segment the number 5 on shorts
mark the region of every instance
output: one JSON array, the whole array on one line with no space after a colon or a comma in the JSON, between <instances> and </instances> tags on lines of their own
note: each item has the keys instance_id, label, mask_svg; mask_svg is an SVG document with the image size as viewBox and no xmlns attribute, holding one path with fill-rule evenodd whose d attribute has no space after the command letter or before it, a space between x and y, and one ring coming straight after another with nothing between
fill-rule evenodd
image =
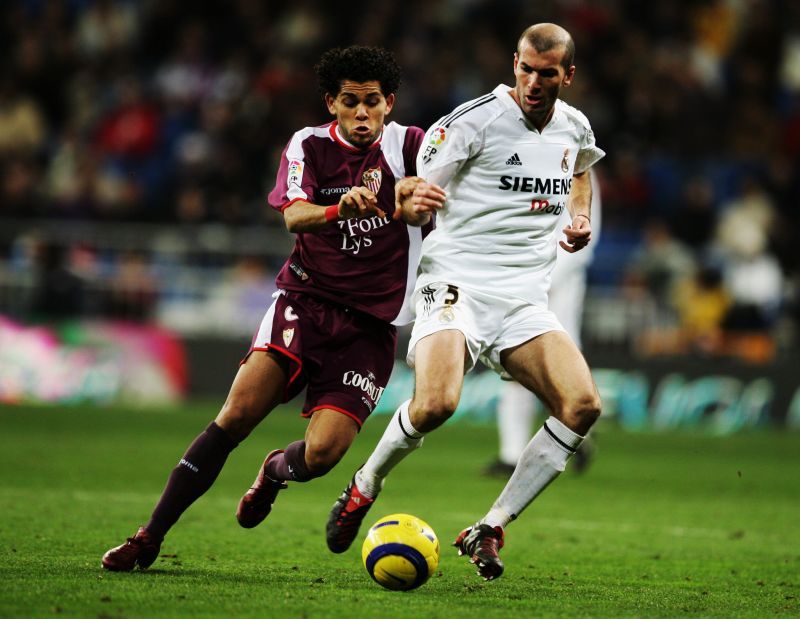
<instances>
[{"instance_id":1,"label":"number 5 on shorts","mask_svg":"<svg viewBox=\"0 0 800 619\"><path fill-rule=\"evenodd\" d=\"M444 300L444 305L454 305L458 301L459 295L459 290L455 285L447 284L447 295Z\"/></svg>"}]
</instances>

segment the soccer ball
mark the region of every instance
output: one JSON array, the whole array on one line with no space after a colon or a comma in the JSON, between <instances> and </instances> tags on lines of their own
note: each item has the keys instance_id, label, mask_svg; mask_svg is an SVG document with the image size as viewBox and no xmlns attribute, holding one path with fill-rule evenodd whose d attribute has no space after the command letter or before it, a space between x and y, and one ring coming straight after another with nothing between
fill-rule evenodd
<instances>
[{"instance_id":1,"label":"soccer ball","mask_svg":"<svg viewBox=\"0 0 800 619\"><path fill-rule=\"evenodd\" d=\"M379 519L369 530L362 547L362 558L368 573L380 585L391 590L408 590L416 588L425 583L438 566L440 551L439 542L431 527L424 521L414 516L406 514L393 514Z\"/></svg>"}]
</instances>

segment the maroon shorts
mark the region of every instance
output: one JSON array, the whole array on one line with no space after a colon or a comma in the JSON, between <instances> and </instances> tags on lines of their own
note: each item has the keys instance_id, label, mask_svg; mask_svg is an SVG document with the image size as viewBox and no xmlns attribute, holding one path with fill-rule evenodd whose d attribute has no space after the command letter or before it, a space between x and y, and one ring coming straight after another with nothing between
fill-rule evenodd
<instances>
[{"instance_id":1,"label":"maroon shorts","mask_svg":"<svg viewBox=\"0 0 800 619\"><path fill-rule=\"evenodd\" d=\"M338 411L354 419L360 427L375 407L388 382L394 364L397 335L395 326L367 314L302 294L286 292L279 295L265 315L248 352L267 350L281 354L289 360L290 372L284 401L289 401L306 387L306 397L301 415L309 418L314 411L326 408Z\"/></svg>"}]
</instances>

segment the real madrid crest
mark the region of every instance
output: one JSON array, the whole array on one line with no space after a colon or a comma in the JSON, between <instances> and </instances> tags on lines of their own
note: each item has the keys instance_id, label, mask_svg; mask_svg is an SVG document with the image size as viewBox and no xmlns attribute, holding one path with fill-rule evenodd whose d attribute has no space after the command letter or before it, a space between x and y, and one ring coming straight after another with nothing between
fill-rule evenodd
<instances>
[{"instance_id":1,"label":"real madrid crest","mask_svg":"<svg viewBox=\"0 0 800 619\"><path fill-rule=\"evenodd\" d=\"M561 168L564 173L568 173L569 171L569 159L568 161L569 153L569 149L565 149L561 163Z\"/></svg>"},{"instance_id":2,"label":"real madrid crest","mask_svg":"<svg viewBox=\"0 0 800 619\"><path fill-rule=\"evenodd\" d=\"M451 323L455 319L455 315L452 307L447 306L441 310L439 317L439 323Z\"/></svg>"},{"instance_id":3,"label":"real madrid crest","mask_svg":"<svg viewBox=\"0 0 800 619\"><path fill-rule=\"evenodd\" d=\"M362 182L364 186L377 195L381 186L382 176L382 170L378 167L372 168L365 171L362 176Z\"/></svg>"},{"instance_id":4,"label":"real madrid crest","mask_svg":"<svg viewBox=\"0 0 800 619\"><path fill-rule=\"evenodd\" d=\"M295 332L295 328L285 328L282 333L283 341L286 347L288 348L293 338Z\"/></svg>"}]
</instances>

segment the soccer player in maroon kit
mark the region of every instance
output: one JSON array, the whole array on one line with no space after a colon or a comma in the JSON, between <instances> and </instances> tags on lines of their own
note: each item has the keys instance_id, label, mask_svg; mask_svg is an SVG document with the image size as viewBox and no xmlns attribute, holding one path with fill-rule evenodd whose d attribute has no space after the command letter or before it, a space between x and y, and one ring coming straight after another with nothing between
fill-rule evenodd
<instances>
[{"instance_id":1,"label":"soccer player in maroon kit","mask_svg":"<svg viewBox=\"0 0 800 619\"><path fill-rule=\"evenodd\" d=\"M395 181L415 175L415 158L425 132L418 128L383 123L393 106L401 74L392 54L379 48L354 46L326 52L315 69L327 108L336 120L324 126L305 128L295 133L282 154L275 187L268 197L271 206L282 213L288 230L296 234L295 248L277 277L278 293L264 317L218 416L193 442L173 470L148 523L122 545L108 550L101 561L104 569L124 571L151 566L158 554L163 538L185 510L212 486L230 452L275 408L307 388L301 415L310 419L304 439L268 453L252 487L240 500L236 515L241 527L254 527L268 515L279 491L290 481L304 482L328 473L345 454L387 384L395 359L396 326L412 319L406 302L413 289L420 246L426 231L394 218L396 188L401 194L406 186Z\"/></svg>"}]
</instances>

